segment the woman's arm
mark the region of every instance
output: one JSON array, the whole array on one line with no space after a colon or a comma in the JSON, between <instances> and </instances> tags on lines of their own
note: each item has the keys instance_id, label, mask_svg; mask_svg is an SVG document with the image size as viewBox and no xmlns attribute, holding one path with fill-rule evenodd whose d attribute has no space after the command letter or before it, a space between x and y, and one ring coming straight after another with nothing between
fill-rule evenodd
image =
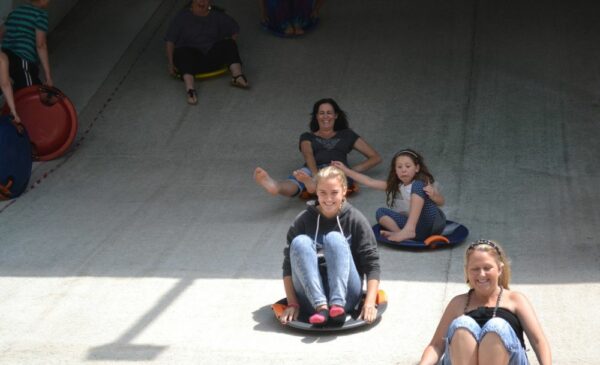
<instances>
[{"instance_id":1,"label":"woman's arm","mask_svg":"<svg viewBox=\"0 0 600 365\"><path fill-rule=\"evenodd\" d=\"M297 319L300 311L298 302L294 288L291 276L285 276L283 279L286 296L288 305L284 311L279 319L282 324L286 324L290 321Z\"/></svg>"},{"instance_id":2,"label":"woman's arm","mask_svg":"<svg viewBox=\"0 0 600 365\"><path fill-rule=\"evenodd\" d=\"M379 280L375 279L370 279L367 283L367 291L364 303L359 317L365 320L369 324L376 320L377 316L377 312L376 301L379 288Z\"/></svg>"},{"instance_id":3,"label":"woman's arm","mask_svg":"<svg viewBox=\"0 0 600 365\"><path fill-rule=\"evenodd\" d=\"M375 166L381 162L381 158L377 151L373 148L365 141L359 137L354 144L353 148L358 151L366 157L366 160L352 167L352 169L358 172L363 172Z\"/></svg>"},{"instance_id":4,"label":"woman's arm","mask_svg":"<svg viewBox=\"0 0 600 365\"><path fill-rule=\"evenodd\" d=\"M320 10L324 2L324 0L316 0L314 6L313 10L311 13L311 18L316 18L319 16Z\"/></svg>"},{"instance_id":5,"label":"woman's arm","mask_svg":"<svg viewBox=\"0 0 600 365\"><path fill-rule=\"evenodd\" d=\"M51 76L49 60L47 48L46 32L42 31L38 29L36 32L36 45L38 56L40 60L41 65L44 72L46 85L53 86L53 81Z\"/></svg>"},{"instance_id":6,"label":"woman's arm","mask_svg":"<svg viewBox=\"0 0 600 365\"><path fill-rule=\"evenodd\" d=\"M461 302L460 296L453 298L446 308L430 342L426 347L422 355L419 365L434 365L438 363L445 350L445 341L444 339L448 331L448 329L452 321L461 314L460 308ZM463 307L464 303L462 303Z\"/></svg>"},{"instance_id":7,"label":"woman's arm","mask_svg":"<svg viewBox=\"0 0 600 365\"><path fill-rule=\"evenodd\" d=\"M259 7L260 11L260 18L262 23L266 23L269 20L268 17L265 4L265 0L258 0Z\"/></svg>"},{"instance_id":8,"label":"woman's arm","mask_svg":"<svg viewBox=\"0 0 600 365\"><path fill-rule=\"evenodd\" d=\"M311 143L309 140L304 140L300 142L300 149L304 159L307 166L311 171L314 177L317 174L318 170Z\"/></svg>"},{"instance_id":9,"label":"woman's arm","mask_svg":"<svg viewBox=\"0 0 600 365\"><path fill-rule=\"evenodd\" d=\"M533 348L540 365L550 365L552 362L550 346L543 331L533 308L531 304L525 296L521 293L513 292L512 295L516 304L515 311L523 326L523 328Z\"/></svg>"},{"instance_id":10,"label":"woman's arm","mask_svg":"<svg viewBox=\"0 0 600 365\"><path fill-rule=\"evenodd\" d=\"M385 191L387 186L387 182L382 180L377 180L365 175L355 171L349 168L339 161L332 161L330 164L342 170L346 175L359 183L372 188Z\"/></svg>"},{"instance_id":11,"label":"woman's arm","mask_svg":"<svg viewBox=\"0 0 600 365\"><path fill-rule=\"evenodd\" d=\"M173 61L173 57L175 46L173 42L167 41L166 42L166 53L168 61L168 68L169 74L174 75L175 75L176 71Z\"/></svg>"}]
</instances>

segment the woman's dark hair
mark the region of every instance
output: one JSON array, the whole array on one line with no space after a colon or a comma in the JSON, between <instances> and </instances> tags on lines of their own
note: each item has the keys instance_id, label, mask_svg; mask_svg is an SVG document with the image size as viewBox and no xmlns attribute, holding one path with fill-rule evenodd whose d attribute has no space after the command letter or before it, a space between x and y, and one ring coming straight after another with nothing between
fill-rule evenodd
<instances>
[{"instance_id":1,"label":"woman's dark hair","mask_svg":"<svg viewBox=\"0 0 600 365\"><path fill-rule=\"evenodd\" d=\"M212 4L212 1L209 6L210 10L220 11L221 12L225 12L225 9L222 7ZM192 3L192 0L189 0L183 8L184 9L191 7Z\"/></svg>"},{"instance_id":2,"label":"woman's dark hair","mask_svg":"<svg viewBox=\"0 0 600 365\"><path fill-rule=\"evenodd\" d=\"M419 166L419 170L416 174L413 180L421 180L427 184L433 184L435 180L433 176L429 171L422 156L412 149L403 149L394 155L391 161L390 168L387 180L386 191L386 203L391 209L394 205L394 202L399 191L399 187L402 183L396 173L395 167L397 158L401 156L406 156L410 158L416 166Z\"/></svg>"},{"instance_id":3,"label":"woman's dark hair","mask_svg":"<svg viewBox=\"0 0 600 365\"><path fill-rule=\"evenodd\" d=\"M348 123L346 114L338 105L333 99L329 98L319 99L313 106L313 109L311 115L311 120L309 126L311 132L315 132L319 130L319 127L317 119L317 115L319 108L322 104L329 104L333 107L334 111L337 115L337 118L334 125L334 131L337 131L349 128L349 123Z\"/></svg>"}]
</instances>

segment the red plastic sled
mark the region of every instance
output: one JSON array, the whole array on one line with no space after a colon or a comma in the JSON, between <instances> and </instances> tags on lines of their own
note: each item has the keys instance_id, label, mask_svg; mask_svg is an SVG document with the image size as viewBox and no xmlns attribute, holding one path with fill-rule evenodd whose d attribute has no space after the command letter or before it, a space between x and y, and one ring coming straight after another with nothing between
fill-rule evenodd
<instances>
[{"instance_id":1,"label":"red plastic sled","mask_svg":"<svg viewBox=\"0 0 600 365\"><path fill-rule=\"evenodd\" d=\"M28 132L30 140L34 146L35 160L51 160L64 154L71 145L76 136L78 123L76 110L70 100L57 88L38 85L34 85L18 90L15 94L15 102L17 111ZM3 114L7 114L9 110L6 104L3 109Z\"/></svg>"}]
</instances>

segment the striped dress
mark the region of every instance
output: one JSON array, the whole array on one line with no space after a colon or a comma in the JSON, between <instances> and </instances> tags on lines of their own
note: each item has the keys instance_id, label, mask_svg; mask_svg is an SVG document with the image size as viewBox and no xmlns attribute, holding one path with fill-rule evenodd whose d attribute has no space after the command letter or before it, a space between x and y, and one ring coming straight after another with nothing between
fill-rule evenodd
<instances>
[{"instance_id":1,"label":"striped dress","mask_svg":"<svg viewBox=\"0 0 600 365\"><path fill-rule=\"evenodd\" d=\"M9 14L4 25L6 30L2 42L2 49L10 51L23 59L32 63L38 63L39 58L37 53L36 44L36 29L47 33L48 29L48 15L47 11L29 4L25 4L17 7Z\"/></svg>"}]
</instances>

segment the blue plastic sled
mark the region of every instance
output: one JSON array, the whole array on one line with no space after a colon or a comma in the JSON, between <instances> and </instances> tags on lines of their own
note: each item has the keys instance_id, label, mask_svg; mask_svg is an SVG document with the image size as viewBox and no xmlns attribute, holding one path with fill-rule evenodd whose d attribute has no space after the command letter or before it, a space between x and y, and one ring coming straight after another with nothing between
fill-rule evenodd
<instances>
[{"instance_id":1,"label":"blue plastic sled","mask_svg":"<svg viewBox=\"0 0 600 365\"><path fill-rule=\"evenodd\" d=\"M12 116L0 116L0 200L12 199L20 195L27 187L31 175L32 165L32 152L30 140L25 128L21 134L12 122Z\"/></svg>"},{"instance_id":2,"label":"blue plastic sled","mask_svg":"<svg viewBox=\"0 0 600 365\"><path fill-rule=\"evenodd\" d=\"M445 239L441 237L437 239L433 236L429 239L430 243L428 244L423 241L407 240L400 242L396 242L390 241L383 237L380 232L381 228L379 224L374 225L373 228L377 241L381 243L397 247L416 249L430 249L454 246L465 241L470 231L463 225L452 221L447 221L446 226L441 234Z\"/></svg>"}]
</instances>

